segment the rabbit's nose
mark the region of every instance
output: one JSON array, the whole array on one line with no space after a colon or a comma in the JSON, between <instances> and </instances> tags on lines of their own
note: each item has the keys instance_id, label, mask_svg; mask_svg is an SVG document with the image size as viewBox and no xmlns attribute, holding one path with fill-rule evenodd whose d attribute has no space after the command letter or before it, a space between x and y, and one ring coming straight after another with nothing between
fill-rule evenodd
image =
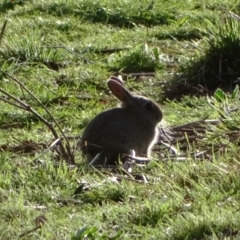
<instances>
[{"instance_id":1,"label":"rabbit's nose","mask_svg":"<svg viewBox=\"0 0 240 240\"><path fill-rule=\"evenodd\" d=\"M160 122L162 119L162 113L160 112L159 111L156 115L156 121Z\"/></svg>"}]
</instances>

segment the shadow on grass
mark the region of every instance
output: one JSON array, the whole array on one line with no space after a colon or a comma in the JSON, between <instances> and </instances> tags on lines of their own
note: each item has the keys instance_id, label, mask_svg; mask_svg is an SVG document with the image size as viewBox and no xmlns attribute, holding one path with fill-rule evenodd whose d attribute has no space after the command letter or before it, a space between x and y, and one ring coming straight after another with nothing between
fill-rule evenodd
<instances>
[{"instance_id":1,"label":"shadow on grass","mask_svg":"<svg viewBox=\"0 0 240 240\"><path fill-rule=\"evenodd\" d=\"M94 23L101 23L108 24L112 25L116 27L127 28L132 28L138 25L143 25L148 27L158 25L167 25L176 20L176 16L175 11L164 11L158 12L150 11L147 9L134 9L134 12L128 11L124 11L124 8L120 9L108 8L99 2L93 3L87 1L80 4L76 3L76 4L55 3L49 3L47 6L39 4L34 6L34 8L28 11L28 15L34 12L39 12L55 16L60 17L64 15L74 15L79 17L83 20L88 21Z\"/></svg>"},{"instance_id":2,"label":"shadow on grass","mask_svg":"<svg viewBox=\"0 0 240 240\"><path fill-rule=\"evenodd\" d=\"M30 1L18 0L20 1L14 1L6 0L4 1L0 4L0 13L5 13L9 10L14 10L17 5L23 6L25 4L27 4L25 3Z\"/></svg>"},{"instance_id":3,"label":"shadow on grass","mask_svg":"<svg viewBox=\"0 0 240 240\"><path fill-rule=\"evenodd\" d=\"M218 87L225 91L232 92L235 88L236 85L240 84L239 75L240 77L240 23L235 19L231 19L223 17L218 23L209 23L208 21L209 26L207 30L208 34L206 35L202 49L197 49L196 56L180 66L181 75L172 80L171 84L168 87L165 92L166 96L171 99L175 98L179 99L183 95L201 95L208 94L215 91Z\"/></svg>"}]
</instances>

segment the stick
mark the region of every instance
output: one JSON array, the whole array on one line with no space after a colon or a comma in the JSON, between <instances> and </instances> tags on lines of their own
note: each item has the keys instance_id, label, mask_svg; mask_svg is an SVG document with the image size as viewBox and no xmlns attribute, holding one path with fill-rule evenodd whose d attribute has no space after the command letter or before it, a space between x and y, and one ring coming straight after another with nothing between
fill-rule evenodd
<instances>
[{"instance_id":1,"label":"stick","mask_svg":"<svg viewBox=\"0 0 240 240\"><path fill-rule=\"evenodd\" d=\"M0 70L1 72L9 77L31 96L34 100L36 100L45 111L50 117L51 119L56 125L60 131L63 137L67 144L65 149L61 141L59 141L59 145L61 150L61 152L64 158L71 163L74 164L74 157L71 151L71 150L69 142L61 128L57 122L47 108L43 105L39 99L34 96L32 92L25 87L20 81L11 75L7 73L2 70ZM49 122L30 106L17 98L4 90L0 87L0 91L11 99L18 103L18 104L15 103L3 98L0 98L0 100L19 108L29 112L33 114L45 124L50 130L56 139L60 138L59 137L55 129L51 123Z\"/></svg>"}]
</instances>

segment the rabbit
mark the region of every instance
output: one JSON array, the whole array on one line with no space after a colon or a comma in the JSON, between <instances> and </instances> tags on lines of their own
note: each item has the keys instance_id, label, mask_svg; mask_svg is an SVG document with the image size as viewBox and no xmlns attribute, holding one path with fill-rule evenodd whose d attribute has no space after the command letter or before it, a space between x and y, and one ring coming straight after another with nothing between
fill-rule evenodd
<instances>
[{"instance_id":1,"label":"rabbit","mask_svg":"<svg viewBox=\"0 0 240 240\"><path fill-rule=\"evenodd\" d=\"M121 106L104 111L99 114L90 121L84 131L80 143L80 147L82 152L86 157L89 163L94 162L93 164L110 165L115 165L121 160L122 162L126 161L126 156L129 156L134 149L136 156L143 157L150 157L151 149L157 140L158 134L157 124L162 120L163 116L162 112L158 105L146 97L133 95L126 89L121 79L111 76L107 83L110 90L121 102Z\"/></svg>"}]
</instances>

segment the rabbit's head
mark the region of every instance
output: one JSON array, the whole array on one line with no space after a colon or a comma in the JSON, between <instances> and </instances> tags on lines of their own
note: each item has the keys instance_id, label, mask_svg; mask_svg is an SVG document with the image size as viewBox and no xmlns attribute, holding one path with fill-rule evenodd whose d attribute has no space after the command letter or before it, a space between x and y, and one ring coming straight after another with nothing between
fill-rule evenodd
<instances>
[{"instance_id":1,"label":"rabbit's head","mask_svg":"<svg viewBox=\"0 0 240 240\"><path fill-rule=\"evenodd\" d=\"M163 115L161 110L158 105L151 100L147 98L142 96L132 95L125 87L123 83L120 78L114 77L110 77L108 81L108 86L111 91L121 102L121 107L131 109L135 112L141 114L141 117L147 118L152 124L156 126L162 119Z\"/></svg>"}]
</instances>

